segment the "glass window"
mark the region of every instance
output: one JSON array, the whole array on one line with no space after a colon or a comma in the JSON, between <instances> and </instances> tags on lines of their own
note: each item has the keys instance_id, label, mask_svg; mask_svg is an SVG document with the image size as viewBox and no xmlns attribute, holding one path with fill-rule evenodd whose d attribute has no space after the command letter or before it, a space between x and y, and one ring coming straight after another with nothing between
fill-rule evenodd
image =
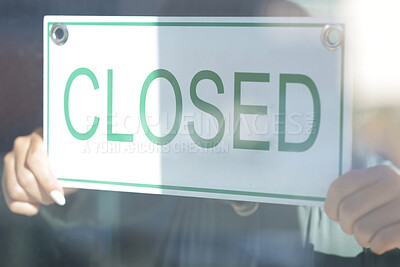
<instances>
[{"instance_id":1,"label":"glass window","mask_svg":"<svg viewBox=\"0 0 400 267\"><path fill-rule=\"evenodd\" d=\"M0 256L3 266L256 266L394 266L400 259L397 248L380 256L359 245L352 235L345 234L339 225L329 219L322 208L241 202L161 195L111 192L81 189L68 195L66 206L41 205L38 215L29 217L12 213L5 200L4 189L7 185L3 175L2 190L0 202ZM345 70L352 73L352 82L348 89L353 91L353 168L366 168L388 160L399 166L398 152L399 98L397 67L399 57L397 28L399 24L397 3L389 1L295 0L221 0L209 1L181 0L51 1L47 0L29 1L2 0L0 4L0 108L0 154L2 158L13 149L15 138L29 134L43 124L43 34L43 15L178 16L212 16L239 17L243 16L318 17L339 19L348 23L350 49L347 56L350 60ZM1 161L0 170L5 168Z\"/></svg>"}]
</instances>

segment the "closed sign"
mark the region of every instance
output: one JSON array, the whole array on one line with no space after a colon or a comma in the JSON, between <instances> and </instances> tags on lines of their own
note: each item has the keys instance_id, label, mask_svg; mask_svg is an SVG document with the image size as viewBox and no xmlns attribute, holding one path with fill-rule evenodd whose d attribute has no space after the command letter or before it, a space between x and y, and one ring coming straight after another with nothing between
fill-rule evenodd
<instances>
[{"instance_id":1,"label":"closed sign","mask_svg":"<svg viewBox=\"0 0 400 267\"><path fill-rule=\"evenodd\" d=\"M351 111L349 94L346 83L345 25L307 18L218 18L100 17L46 16L44 23L44 137L53 170L63 186L83 188L265 202L293 204L321 205L331 182L349 168L351 148Z\"/></svg>"}]
</instances>

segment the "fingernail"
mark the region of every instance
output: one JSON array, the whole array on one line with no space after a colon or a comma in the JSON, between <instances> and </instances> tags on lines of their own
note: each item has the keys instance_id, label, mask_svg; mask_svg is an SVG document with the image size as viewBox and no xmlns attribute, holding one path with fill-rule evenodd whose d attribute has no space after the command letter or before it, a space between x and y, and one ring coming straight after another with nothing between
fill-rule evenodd
<instances>
[{"instance_id":1,"label":"fingernail","mask_svg":"<svg viewBox=\"0 0 400 267\"><path fill-rule=\"evenodd\" d=\"M390 161L386 161L382 164L388 166L395 172L399 175L400 175L400 169L396 166Z\"/></svg>"},{"instance_id":2,"label":"fingernail","mask_svg":"<svg viewBox=\"0 0 400 267\"><path fill-rule=\"evenodd\" d=\"M57 190L53 190L50 194L50 195L55 202L60 206L64 206L66 202L65 198L61 192Z\"/></svg>"}]
</instances>

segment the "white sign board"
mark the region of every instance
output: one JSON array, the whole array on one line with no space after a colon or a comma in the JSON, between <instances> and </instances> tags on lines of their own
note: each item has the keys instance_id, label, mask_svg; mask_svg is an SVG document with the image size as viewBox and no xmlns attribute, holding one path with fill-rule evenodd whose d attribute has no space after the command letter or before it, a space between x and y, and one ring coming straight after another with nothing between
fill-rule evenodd
<instances>
[{"instance_id":1,"label":"white sign board","mask_svg":"<svg viewBox=\"0 0 400 267\"><path fill-rule=\"evenodd\" d=\"M44 139L54 173L64 187L71 187L277 203L321 205L331 182L350 167L351 140L350 99L345 84L345 71L344 24L334 24L309 18L222 18L110 17L47 16L44 20Z\"/></svg>"}]
</instances>

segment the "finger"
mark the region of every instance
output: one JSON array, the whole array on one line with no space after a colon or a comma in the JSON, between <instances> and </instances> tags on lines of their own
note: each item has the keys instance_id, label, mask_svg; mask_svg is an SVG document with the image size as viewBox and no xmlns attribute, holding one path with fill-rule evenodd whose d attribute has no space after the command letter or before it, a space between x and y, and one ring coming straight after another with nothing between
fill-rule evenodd
<instances>
[{"instance_id":1,"label":"finger","mask_svg":"<svg viewBox=\"0 0 400 267\"><path fill-rule=\"evenodd\" d=\"M344 198L356 192L374 184L379 180L382 169L385 166L377 166L368 169L362 170L354 170L349 172L335 180L331 185L328 191L327 197L324 206L325 211L329 218L335 221L338 221L339 211L339 205Z\"/></svg>"},{"instance_id":2,"label":"finger","mask_svg":"<svg viewBox=\"0 0 400 267\"><path fill-rule=\"evenodd\" d=\"M34 131L31 136L31 142L26 159L27 166L32 172L41 186L49 196L51 196L57 204L61 206L65 204L64 192L63 189L54 175L51 170L50 163L46 153L43 146L43 140L39 131Z\"/></svg>"},{"instance_id":3,"label":"finger","mask_svg":"<svg viewBox=\"0 0 400 267\"><path fill-rule=\"evenodd\" d=\"M18 137L15 141L14 146L15 168L16 179L18 183L29 195L35 202L39 202L43 204L50 204L55 202L48 196L45 190L41 187L32 171L27 168L26 160L29 148L31 144L31 137ZM12 199L17 200L12 194L15 191L9 190L10 196ZM22 200L29 201L29 199L18 199L18 200Z\"/></svg>"},{"instance_id":4,"label":"finger","mask_svg":"<svg viewBox=\"0 0 400 267\"><path fill-rule=\"evenodd\" d=\"M28 216L32 216L37 214L39 212L40 206L38 203L25 202L19 201L13 201L10 197L5 186L5 180L4 175L2 181L3 192L6 203L10 210L14 213L20 214Z\"/></svg>"},{"instance_id":5,"label":"finger","mask_svg":"<svg viewBox=\"0 0 400 267\"><path fill-rule=\"evenodd\" d=\"M27 202L12 201L8 208L14 213L20 214L28 216L33 216L38 214L40 209L40 204L35 204Z\"/></svg>"},{"instance_id":6,"label":"finger","mask_svg":"<svg viewBox=\"0 0 400 267\"><path fill-rule=\"evenodd\" d=\"M372 211L358 220L354 225L354 235L357 240L361 245L365 247L370 246L371 241L374 237L380 230L397 223L400 222L400 213L397 212L398 208L400 205L400 198L396 198L396 199Z\"/></svg>"},{"instance_id":7,"label":"finger","mask_svg":"<svg viewBox=\"0 0 400 267\"><path fill-rule=\"evenodd\" d=\"M358 191L346 197L340 202L338 210L338 220L344 232L348 234L353 234L353 225L358 219L384 204L397 198L400 192L400 178L393 170L386 166L383 166L379 181L372 185Z\"/></svg>"},{"instance_id":8,"label":"finger","mask_svg":"<svg viewBox=\"0 0 400 267\"><path fill-rule=\"evenodd\" d=\"M4 183L3 188L7 190L8 192L9 197L13 200L22 201L35 202L35 199L32 198L18 183L17 178L15 172L15 160L13 152L9 152L4 158L3 179L4 180L3 185Z\"/></svg>"},{"instance_id":9,"label":"finger","mask_svg":"<svg viewBox=\"0 0 400 267\"><path fill-rule=\"evenodd\" d=\"M65 195L68 195L74 193L78 191L78 188L63 188Z\"/></svg>"},{"instance_id":10,"label":"finger","mask_svg":"<svg viewBox=\"0 0 400 267\"><path fill-rule=\"evenodd\" d=\"M243 217L246 217L251 215L258 210L259 206L259 203L257 202L251 202L237 201L233 201L231 204L232 207L237 214Z\"/></svg>"},{"instance_id":11,"label":"finger","mask_svg":"<svg viewBox=\"0 0 400 267\"><path fill-rule=\"evenodd\" d=\"M383 254L383 253L393 249L396 248L400 247L400 223L399 223L392 225L380 230L373 238L370 243L370 247L373 252L379 255Z\"/></svg>"}]
</instances>

